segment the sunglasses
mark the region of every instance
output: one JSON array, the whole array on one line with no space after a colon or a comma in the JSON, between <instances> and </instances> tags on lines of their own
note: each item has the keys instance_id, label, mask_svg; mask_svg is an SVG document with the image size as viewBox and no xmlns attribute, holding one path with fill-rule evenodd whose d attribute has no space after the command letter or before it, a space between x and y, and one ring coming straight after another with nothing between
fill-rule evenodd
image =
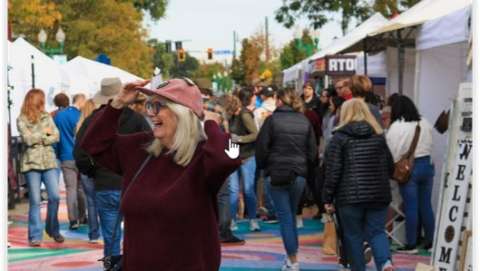
<instances>
[{"instance_id":1,"label":"sunglasses","mask_svg":"<svg viewBox=\"0 0 480 271\"><path fill-rule=\"evenodd\" d=\"M147 101L145 104L145 108L148 114L155 115L157 115L162 108L166 107L166 102L164 101Z\"/></svg>"}]
</instances>

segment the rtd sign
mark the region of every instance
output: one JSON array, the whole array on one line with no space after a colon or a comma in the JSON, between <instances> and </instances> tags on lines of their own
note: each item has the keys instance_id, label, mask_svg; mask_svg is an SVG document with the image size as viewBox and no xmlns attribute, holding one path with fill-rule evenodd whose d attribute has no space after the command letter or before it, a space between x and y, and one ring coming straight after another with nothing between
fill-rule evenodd
<instances>
[{"instance_id":1,"label":"rtd sign","mask_svg":"<svg viewBox=\"0 0 480 271\"><path fill-rule=\"evenodd\" d=\"M357 62L356 64L357 59L356 56L330 56L332 57L327 57L327 67L326 71L327 75L354 75L355 73Z\"/></svg>"}]
</instances>

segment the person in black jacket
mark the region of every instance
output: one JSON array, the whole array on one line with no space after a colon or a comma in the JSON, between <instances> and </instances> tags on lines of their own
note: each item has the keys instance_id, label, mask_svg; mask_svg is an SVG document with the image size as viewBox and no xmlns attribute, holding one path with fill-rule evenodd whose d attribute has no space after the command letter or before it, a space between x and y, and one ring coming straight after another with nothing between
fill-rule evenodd
<instances>
[{"instance_id":1,"label":"person in black jacket","mask_svg":"<svg viewBox=\"0 0 480 271\"><path fill-rule=\"evenodd\" d=\"M361 98L353 98L342 105L340 116L340 124L335 130L325 154L325 182L323 192L323 198L327 212L331 213L335 211L333 204L337 207L339 215L342 221L343 238L351 265L351 270L358 271L365 271L365 261L363 253L363 241L367 240L372 248L377 270L393 270L389 248L389 243L385 231L386 216L391 197L389 179L393 173L394 167L392 156L388 148L382 129L371 113L366 103Z\"/></svg>"},{"instance_id":2,"label":"person in black jacket","mask_svg":"<svg viewBox=\"0 0 480 271\"><path fill-rule=\"evenodd\" d=\"M96 164L94 160L85 152L80 148L78 144L81 140L92 119L100 109L107 104L109 100L116 96L120 91L122 87L120 80L117 78L107 78L102 81L102 88L95 96L93 100L96 105L101 107L93 112L90 116L86 118L77 133L74 149L74 157L78 168L81 173L93 178L95 194L95 201L100 219L100 223L104 242L104 255L120 255L121 231L120 226L117 230L116 239L112 241L112 236L119 211L120 197L122 181L122 176L118 175L107 169ZM129 108L125 107L120 117L119 124L119 134L128 134L145 131L150 131L151 127L143 116Z\"/></svg>"},{"instance_id":3,"label":"person in black jacket","mask_svg":"<svg viewBox=\"0 0 480 271\"><path fill-rule=\"evenodd\" d=\"M305 186L307 176L316 159L316 143L314 130L308 119L303 115L303 104L300 98L291 90L280 90L278 93L277 108L272 115L266 120L261 128L256 144L256 159L258 168L265 170L267 192L271 195L280 225L282 238L287 255L283 270L299 270L299 264L297 260L298 244L298 236L296 224L296 214L299 201Z\"/></svg>"}]
</instances>

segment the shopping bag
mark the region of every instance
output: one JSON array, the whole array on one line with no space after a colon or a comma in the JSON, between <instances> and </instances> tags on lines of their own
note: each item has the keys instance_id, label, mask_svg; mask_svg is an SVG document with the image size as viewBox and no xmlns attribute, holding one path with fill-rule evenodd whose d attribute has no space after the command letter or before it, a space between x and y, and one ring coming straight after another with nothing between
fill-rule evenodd
<instances>
[{"instance_id":1,"label":"shopping bag","mask_svg":"<svg viewBox=\"0 0 480 271\"><path fill-rule=\"evenodd\" d=\"M323 245L322 250L323 254L328 255L336 255L337 253L337 236L334 222L331 216L332 215L324 215L324 224Z\"/></svg>"}]
</instances>

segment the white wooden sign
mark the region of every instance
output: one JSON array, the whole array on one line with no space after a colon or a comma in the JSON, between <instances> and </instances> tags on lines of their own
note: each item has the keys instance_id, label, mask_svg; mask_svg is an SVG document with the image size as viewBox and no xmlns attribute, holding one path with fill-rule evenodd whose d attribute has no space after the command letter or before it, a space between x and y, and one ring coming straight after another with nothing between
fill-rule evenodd
<instances>
[{"instance_id":1,"label":"white wooden sign","mask_svg":"<svg viewBox=\"0 0 480 271\"><path fill-rule=\"evenodd\" d=\"M461 84L457 102L458 110L453 110L456 114L452 117L459 121L450 121L456 124L449 128L449 134L455 134L457 140L450 142L455 144L451 153L455 155L447 161L445 168L453 169L446 176L446 182L447 186L443 196L437 227L435 248L433 255L433 264L439 271L456 270L457 257L459 250L459 242L462 235L462 227L469 186L472 178L472 158L473 154L472 149L473 144L471 131L472 127L472 109L471 84Z\"/></svg>"}]
</instances>

